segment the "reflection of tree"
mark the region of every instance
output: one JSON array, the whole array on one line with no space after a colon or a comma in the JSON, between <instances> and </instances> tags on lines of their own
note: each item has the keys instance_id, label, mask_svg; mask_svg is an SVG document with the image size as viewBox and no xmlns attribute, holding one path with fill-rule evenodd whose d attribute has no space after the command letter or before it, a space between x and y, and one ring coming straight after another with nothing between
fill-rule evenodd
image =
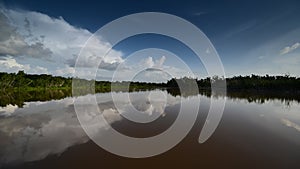
<instances>
[{"instance_id":1,"label":"reflection of tree","mask_svg":"<svg viewBox=\"0 0 300 169\"><path fill-rule=\"evenodd\" d=\"M169 88L167 90L171 95L176 97L177 96L185 97L199 95L197 94L203 95L207 97L217 97L215 98L222 97L227 97L233 99L244 99L248 101L246 102L252 103L252 102L260 104L262 104L268 101L273 100L279 100L283 103L285 103L288 107L291 101L295 101L300 102L300 95L296 92L289 92L283 91L285 92L277 91L279 92L271 91L255 91L257 90L249 91L229 91L225 94L221 92L215 92L213 93L209 90L199 90L199 94L197 91L188 90L184 91L180 91L179 89Z\"/></svg>"},{"instance_id":2,"label":"reflection of tree","mask_svg":"<svg viewBox=\"0 0 300 169\"><path fill-rule=\"evenodd\" d=\"M226 79L227 95L228 97L237 98L244 98L251 102L263 103L270 99L279 99L283 101L292 100L300 101L300 78L292 77L288 75L282 76L268 76L270 75L260 76L255 75L247 76L236 76L231 78L227 78L215 76L202 79L196 79L185 77L177 79L173 78L165 83L133 82L129 81L115 82L90 80L75 78L58 77L44 74L40 75L33 75L25 74L23 70L16 73L0 73L0 106L4 106L11 103L21 106L24 101L59 99L67 96L71 96L72 83L76 90L75 95L83 95L91 93L118 91L133 91L158 89L167 89L172 95L179 95L184 97L200 93L209 96L215 96L213 97L224 96L222 90L218 91L217 88L221 89L224 85ZM211 87L214 87L213 93L211 93Z\"/></svg>"},{"instance_id":3,"label":"reflection of tree","mask_svg":"<svg viewBox=\"0 0 300 169\"><path fill-rule=\"evenodd\" d=\"M0 92L0 106L5 106L9 104L16 105L20 107L24 106L24 102L37 101L45 101L65 98L66 97L70 97L72 94L71 90L40 90L36 91L20 91ZM289 92L259 91L230 91L225 95L229 98L234 99L245 99L249 103L253 102L255 103L262 104L268 101L276 99L284 103L288 106L290 103L290 101L295 101L300 102L300 95L295 92ZM180 90L176 88L161 89L166 91L173 96L187 97L191 96L195 96L199 94L208 97L225 97L224 93L219 93L217 92L213 93L209 90L190 90L186 87L185 90ZM82 92L77 95L84 95L88 94L88 91L82 90ZM113 90L116 92L127 92L127 90L117 89L119 90ZM110 91L95 91L97 93L110 92ZM95 93L91 91L89 93ZM130 92L134 90L130 90Z\"/></svg>"},{"instance_id":4,"label":"reflection of tree","mask_svg":"<svg viewBox=\"0 0 300 169\"><path fill-rule=\"evenodd\" d=\"M0 92L0 106L5 106L9 104L16 105L21 108L24 104L24 102L37 101L46 101L56 99L60 99L71 96L71 91L69 90L40 90L36 91L12 91Z\"/></svg>"},{"instance_id":5,"label":"reflection of tree","mask_svg":"<svg viewBox=\"0 0 300 169\"><path fill-rule=\"evenodd\" d=\"M250 76L237 76L230 78L226 78L227 95L226 96L232 98L238 98L247 99L248 102L264 103L266 101L274 99L278 99L287 104L288 105L290 101L295 100L300 102L300 78L292 77L288 75L282 76L271 76L267 75L263 76L252 75ZM224 96L223 90L218 91L218 88L224 84L225 80L223 77L214 76L212 77L208 77L204 79L197 79L197 83L199 88L199 93L210 97L211 96L217 97L220 96ZM175 82L186 81L192 81L193 79L185 80L189 78L183 78L181 79L172 79L168 81L167 86L172 88L167 90L173 95L180 95L182 96L195 95L198 94L190 90L184 91L180 91L178 86ZM211 86L215 87L214 88L214 93L211 92Z\"/></svg>"},{"instance_id":6,"label":"reflection of tree","mask_svg":"<svg viewBox=\"0 0 300 169\"><path fill-rule=\"evenodd\" d=\"M262 104L268 101L276 99L281 101L281 102L286 104L288 106L290 103L290 101L295 101L300 102L300 97L299 93L290 91L265 91L249 90L247 91L230 91L227 93L227 97L233 98L237 98L248 99L246 100L250 103L252 102Z\"/></svg>"},{"instance_id":7,"label":"reflection of tree","mask_svg":"<svg viewBox=\"0 0 300 169\"><path fill-rule=\"evenodd\" d=\"M176 88L167 88L167 92L173 96L177 97L176 96L184 97L195 96L199 94L200 94L202 93L198 91L200 90L195 90L186 88L181 90Z\"/></svg>"}]
</instances>

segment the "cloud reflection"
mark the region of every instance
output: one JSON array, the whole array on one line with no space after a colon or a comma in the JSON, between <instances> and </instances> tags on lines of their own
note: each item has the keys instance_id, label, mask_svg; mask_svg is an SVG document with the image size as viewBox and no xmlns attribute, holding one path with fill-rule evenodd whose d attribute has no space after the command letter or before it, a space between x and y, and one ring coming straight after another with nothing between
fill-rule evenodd
<instances>
[{"instance_id":1,"label":"cloud reflection","mask_svg":"<svg viewBox=\"0 0 300 169\"><path fill-rule=\"evenodd\" d=\"M0 165L12 163L17 163L40 160L52 154L60 154L73 145L80 144L87 142L89 138L85 133L80 125L75 112L73 102L73 98L66 98L61 100L56 100L44 102L26 102L22 109L11 105L9 105L0 109L0 134L1 138L0 143ZM104 122L103 124L96 123L97 116L102 112L109 124L122 120L121 114L128 114L132 110L128 108L131 103L141 114L150 117L155 114L163 115L165 106L170 106L180 102L180 98L176 98L166 93L167 101L159 103L154 100L160 100L157 93L141 92L133 92L131 95L133 99L124 102L124 97L126 97L126 93L116 93L118 99L113 102L111 94L107 93L97 94L96 97L99 106L100 112L90 112L85 118L86 124L95 126L95 135L100 135L107 127ZM86 100L91 99L94 95L89 95L85 96L80 96L80 98ZM114 104L122 105L118 110ZM88 106L85 105L86 110L88 111Z\"/></svg>"},{"instance_id":2,"label":"cloud reflection","mask_svg":"<svg viewBox=\"0 0 300 169\"><path fill-rule=\"evenodd\" d=\"M287 119L281 119L281 122L288 127L294 128L295 129L300 132L300 125L297 124Z\"/></svg>"}]
</instances>

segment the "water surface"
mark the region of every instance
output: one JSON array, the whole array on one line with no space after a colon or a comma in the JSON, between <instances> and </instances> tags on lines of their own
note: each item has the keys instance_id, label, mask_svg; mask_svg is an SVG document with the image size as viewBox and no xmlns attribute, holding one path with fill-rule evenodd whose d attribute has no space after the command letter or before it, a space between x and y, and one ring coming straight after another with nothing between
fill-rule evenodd
<instances>
[{"instance_id":1,"label":"water surface","mask_svg":"<svg viewBox=\"0 0 300 169\"><path fill-rule=\"evenodd\" d=\"M181 97L167 91L154 90L156 91L131 92L129 93L121 92L113 93L119 97L114 103L110 93L98 93L96 96L100 112L104 114L105 118L112 127L122 133L134 137L147 137L154 136L168 129L176 119L179 111L181 100L192 104L196 103L200 96L200 109L196 123L188 135L177 145L172 149L157 156L141 159L131 159L114 155L104 150L91 141L79 124L74 108L74 98L68 97L58 100L24 102L21 106L10 104L0 107L0 167L7 168L61 168L65 167L80 168L108 168L120 167L143 168L163 168L167 166L177 168L187 167L208 168L299 168L300 146L300 103L294 100L272 99L254 101L250 98L230 97L207 95L188 95ZM227 99L223 116L218 128L209 140L202 144L198 144L198 138L206 118L211 98L216 100ZM124 117L134 111L129 107L131 103L136 109L142 112L140 116L152 122L144 124L132 122ZM91 117L90 124L99 126L95 134L101 137L105 137L105 132L108 127L104 124L97 124ZM95 96L91 95L78 96L83 99L89 99ZM123 100L127 93L130 97L130 102ZM164 99L159 99L163 93ZM185 115L189 116L188 110ZM119 105L117 109L115 104Z\"/></svg>"}]
</instances>

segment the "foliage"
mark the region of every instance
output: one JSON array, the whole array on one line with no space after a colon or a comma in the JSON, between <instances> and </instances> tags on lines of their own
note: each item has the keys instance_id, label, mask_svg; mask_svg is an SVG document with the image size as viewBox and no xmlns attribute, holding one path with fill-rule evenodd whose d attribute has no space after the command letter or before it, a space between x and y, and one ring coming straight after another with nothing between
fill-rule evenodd
<instances>
[{"instance_id":1,"label":"foliage","mask_svg":"<svg viewBox=\"0 0 300 169\"><path fill-rule=\"evenodd\" d=\"M190 96L199 93L207 95L211 95L210 89L211 85L214 85L224 81L224 78L215 76L202 79L195 79L186 77L178 79L175 78L171 79L165 83L157 83L135 82L126 81L118 82L98 81L73 78L58 77L44 74L40 75L33 75L25 74L23 70L16 73L0 73L0 106L4 106L8 104L13 104L21 107L25 101L29 101L58 99L71 96L72 90L72 82L76 84L80 89L76 95L84 95L90 93L117 91L115 92L123 91L150 90L158 88L165 89L173 95ZM283 76L271 76L267 75L263 76L252 75L250 76L237 76L230 78L226 78L227 92L228 97L237 98L247 98L249 102L253 101L262 103L269 99L295 100L300 101L300 78L292 77L287 75ZM196 84L198 85L198 89L192 88ZM183 86L180 90L179 86Z\"/></svg>"},{"instance_id":2,"label":"foliage","mask_svg":"<svg viewBox=\"0 0 300 169\"><path fill-rule=\"evenodd\" d=\"M219 86L217 84L225 81L223 77L214 76L203 79L196 79L185 77L179 79L173 78L166 82L168 83L158 83L136 82L125 81L119 82L98 81L81 79L77 78L68 78L49 75L43 74L39 75L35 75L25 74L24 71L20 71L17 73L0 73L0 85L1 91L20 89L23 90L55 89L64 89L72 87L72 79L76 86L78 87L95 89L99 91L109 91L112 89L125 89L127 88L131 90L140 89L168 88L177 88L182 85L185 88L190 88L197 84L200 89L210 89L211 85ZM300 78L292 77L287 75L283 76L272 76L266 75L264 76L252 75L250 76L237 76L230 78L226 78L226 84L228 90L295 90L300 90Z\"/></svg>"}]
</instances>

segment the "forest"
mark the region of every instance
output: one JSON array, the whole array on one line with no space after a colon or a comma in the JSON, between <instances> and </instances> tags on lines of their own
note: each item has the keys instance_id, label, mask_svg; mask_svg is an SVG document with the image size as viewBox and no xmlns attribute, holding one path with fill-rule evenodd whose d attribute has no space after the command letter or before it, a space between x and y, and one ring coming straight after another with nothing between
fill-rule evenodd
<instances>
[{"instance_id":1,"label":"forest","mask_svg":"<svg viewBox=\"0 0 300 169\"><path fill-rule=\"evenodd\" d=\"M10 104L17 105L21 108L25 101L44 101L54 99L59 99L79 95L84 95L88 93L92 93L116 91L134 91L158 89L167 90L170 94L175 96L179 95L185 97L191 96L200 93L211 97L211 84L215 84L226 79L215 76L211 78L195 79L186 77L180 78L175 78L171 79L165 83L130 82L130 81L115 82L87 80L75 78L74 79L43 74L39 75L32 75L24 73L24 71L20 71L17 73L0 73L0 106L4 106ZM277 98L283 100L293 100L300 101L300 78L292 77L287 75L283 76L272 76L266 75L264 76L252 75L250 76L237 76L230 78L226 78L227 93L226 96L233 98L244 98L251 102L253 101L262 103L266 100ZM72 94L72 84L76 83L80 90L75 90L78 92ZM192 85L194 85L197 84L199 90L194 91ZM224 94L215 93L214 96L223 96ZM179 90L179 86L184 86L184 90Z\"/></svg>"},{"instance_id":2,"label":"forest","mask_svg":"<svg viewBox=\"0 0 300 169\"><path fill-rule=\"evenodd\" d=\"M45 74L37 75L27 74L23 71L19 71L18 73L12 73L0 72L0 85L1 91L17 90L28 91L34 90L57 89L71 89L72 85L72 80L79 86L94 86L96 90L101 91L109 91L112 89L124 89L128 86L130 90L135 89L143 89L166 88L178 88L178 84L186 87L187 89L191 85L196 82L199 88L202 89L209 90L212 84L216 84L220 82L225 80L225 78L215 76L211 78L209 77L202 79L196 79L185 77L177 79L173 78L164 83L133 82L127 81L118 82L100 81L88 80L76 78L72 79L71 77L62 77L49 75ZM227 91L245 90L249 91L254 90L261 91L259 90L268 91L300 91L300 78L287 75L281 76L273 76L267 75L263 76L253 75L248 76L235 76L230 78L226 78Z\"/></svg>"},{"instance_id":3,"label":"forest","mask_svg":"<svg viewBox=\"0 0 300 169\"><path fill-rule=\"evenodd\" d=\"M136 82L132 82L126 81L118 82L100 81L81 79L77 78L54 76L45 74L37 75L27 74L23 71L19 71L18 73L12 73L0 72L0 91L4 92L5 91L17 90L26 91L46 90L67 89L72 89L72 83L80 87L90 88L94 86L96 91L109 91L113 88L114 89L125 89L128 85L130 89L149 89L161 87L165 87L165 83L158 83Z\"/></svg>"},{"instance_id":4,"label":"forest","mask_svg":"<svg viewBox=\"0 0 300 169\"><path fill-rule=\"evenodd\" d=\"M278 76L272 76L268 75L262 76L254 75L254 74L250 76L235 76L230 78L226 78L226 85L228 91L244 90L251 91L249 90L254 90L261 91L259 90L268 91L300 91L300 78L294 77L288 76L290 75ZM211 77L213 78L208 77L203 79L196 79L197 84L200 90L201 89L205 89L210 90L211 86L211 84L216 84L220 82L225 80L225 78L220 77L216 76ZM176 85L182 83L185 84L183 85L188 87L189 83L190 85L194 79L185 77L184 78L176 79L171 79L167 82L166 86L175 88L179 86Z\"/></svg>"}]
</instances>

